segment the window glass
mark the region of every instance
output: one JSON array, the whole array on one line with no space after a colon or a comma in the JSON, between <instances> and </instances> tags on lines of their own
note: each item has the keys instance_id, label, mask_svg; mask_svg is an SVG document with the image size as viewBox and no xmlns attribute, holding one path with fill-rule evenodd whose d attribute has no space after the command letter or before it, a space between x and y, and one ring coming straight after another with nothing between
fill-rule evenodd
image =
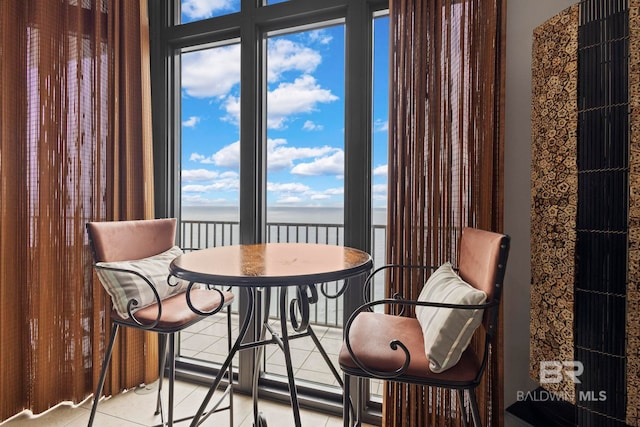
<instances>
[{"instance_id":1,"label":"window glass","mask_svg":"<svg viewBox=\"0 0 640 427\"><path fill-rule=\"evenodd\" d=\"M181 0L181 23L187 23L233 13L240 11L240 0Z\"/></svg>"},{"instance_id":2,"label":"window glass","mask_svg":"<svg viewBox=\"0 0 640 427\"><path fill-rule=\"evenodd\" d=\"M384 265L386 258L386 252L387 195L388 183L387 179L388 157L388 115L389 107L388 103L389 83L389 50L388 46L389 32L389 21L388 14L373 18L373 88L372 97L373 103L372 126L372 198L373 252L375 266ZM384 298L384 280L377 280L373 290L375 299ZM384 307L380 306L375 309L383 311Z\"/></svg>"},{"instance_id":3,"label":"window glass","mask_svg":"<svg viewBox=\"0 0 640 427\"><path fill-rule=\"evenodd\" d=\"M179 112L180 117L169 117L167 132L177 136L175 153L180 153L180 225L181 245L186 248L200 248L240 243L240 229L244 240L261 239L271 242L304 242L345 245L345 205L355 201L345 199L345 150L351 142L364 153L371 149L372 158L350 159L349 172L371 168L371 198L373 230L352 221L348 236L358 242L365 233L373 233L371 252L376 265L384 264L386 232L388 87L388 18L384 12L376 12L373 18L365 8L356 8L373 20L373 39L363 32L371 27L357 24L348 29L360 40L372 40L374 45L361 45L346 70L346 16L338 16L328 23L325 2L278 0L255 0L266 8L241 10L241 0L175 0L175 8L181 7L180 23L204 21L197 25L185 25L177 32L168 27L160 40L167 43L170 62L177 58L179 79L173 80L173 68L169 65L167 85L180 84L180 97L176 100L171 89L165 101L168 112ZM180 333L178 355L185 366L214 371L227 355L225 317L217 314ZM309 336L290 341L294 372L299 393L335 398L343 393ZM343 309L351 301L327 298L320 291L318 301L310 307L310 324L335 366L342 341ZM277 346L266 346L258 386L285 391L287 386L284 357ZM347 92L345 81L369 80L368 71L373 72L371 118L355 120L363 111L352 113L345 109L345 96L361 96L358 91ZM248 358L235 358L234 371L239 383L250 381L254 366ZM294 288L272 289L270 325L279 330L276 305L280 300L279 292L287 292L289 302L296 297ZM240 43L233 44L228 38L256 35L256 40L242 40L245 49L243 60L264 59L265 63L240 71ZM379 408L382 381L370 383L368 408ZM363 141L347 141L345 119L352 125L349 135L371 134L371 147L361 150ZM234 332L242 315L238 309L244 295L241 291L232 308ZM323 284L325 293L335 295L342 285L341 281ZM242 106L256 116L240 120L241 80L244 88ZM240 193L240 167L253 180ZM375 298L383 295L384 276L372 287ZM338 0L345 12L363 0ZM362 66L373 52L373 64L369 71ZM349 101L369 107L368 97ZM184 51L176 58L173 46L185 46ZM240 140L248 156L240 157ZM158 12L164 9L153 2L149 5ZM177 132L173 126L179 118L181 125ZM254 88L264 89L264 94L255 94ZM239 214L241 202L244 210L242 220ZM265 27L274 32L264 34Z\"/></svg>"},{"instance_id":4,"label":"window glass","mask_svg":"<svg viewBox=\"0 0 640 427\"><path fill-rule=\"evenodd\" d=\"M314 212L326 212L321 214L322 222L342 223L344 175L344 30L343 25L311 31L269 38L267 44L267 78L268 82L267 105L267 121L268 207L275 219L285 219L275 209L288 209L287 219L309 222L310 216L302 214L301 208L312 208Z\"/></svg>"},{"instance_id":5,"label":"window glass","mask_svg":"<svg viewBox=\"0 0 640 427\"><path fill-rule=\"evenodd\" d=\"M182 136L181 212L184 233L183 240L191 247L204 247L238 243L239 197L239 140L240 44L227 45L181 54L181 85ZM217 224L203 231L194 224L184 226L188 221L211 221Z\"/></svg>"},{"instance_id":6,"label":"window glass","mask_svg":"<svg viewBox=\"0 0 640 427\"><path fill-rule=\"evenodd\" d=\"M373 22L374 31L373 36L373 120L372 139L373 143L372 186L372 244L373 248L372 255L376 266L384 265L386 261L386 236L388 176L387 172L388 162L388 129L389 57L389 20L388 13L375 18ZM384 384L378 380L371 380L369 387L371 398L377 402L381 402ZM374 284L373 289L373 299L384 299L384 274L380 273ZM384 312L384 306L378 306L374 310Z\"/></svg>"},{"instance_id":7,"label":"window glass","mask_svg":"<svg viewBox=\"0 0 640 427\"><path fill-rule=\"evenodd\" d=\"M344 26L340 25L267 38L267 240L272 241L335 244L343 244L344 224ZM322 339L340 339L342 332L342 299L328 299L321 295L317 303L312 306L312 321L315 333ZM338 384L318 352L310 352L314 345L309 336L295 341L297 358L313 358L313 363L301 363L295 366L297 379L317 382L328 385ZM270 351L266 356L265 373L283 374L285 365L282 351ZM342 283L331 283L326 285L333 294ZM273 297L271 314L277 313L275 303L280 299ZM330 346L331 351L337 352L337 347ZM296 298L291 290L289 298Z\"/></svg>"}]
</instances>

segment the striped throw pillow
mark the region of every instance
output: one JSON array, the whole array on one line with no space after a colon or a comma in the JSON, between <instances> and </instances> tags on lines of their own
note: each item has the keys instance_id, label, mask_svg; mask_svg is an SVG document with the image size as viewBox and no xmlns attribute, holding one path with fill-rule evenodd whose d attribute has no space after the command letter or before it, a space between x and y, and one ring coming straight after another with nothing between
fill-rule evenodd
<instances>
[{"instance_id":1,"label":"striped throw pillow","mask_svg":"<svg viewBox=\"0 0 640 427\"><path fill-rule=\"evenodd\" d=\"M147 282L137 275L129 272L106 269L101 267L107 267L135 271L147 277L155 287L161 300L186 290L188 282L171 278L172 285L168 285L169 266L172 260L184 253L179 247L175 246L160 254L147 258L129 261L107 262L96 263L96 271L101 283L111 298L114 309L123 318L129 318L127 306L131 300L135 300L139 303L131 308L132 313L140 309L158 302L152 290Z\"/></svg>"},{"instance_id":2,"label":"striped throw pillow","mask_svg":"<svg viewBox=\"0 0 640 427\"><path fill-rule=\"evenodd\" d=\"M482 321L483 309L456 309L419 306L416 309L416 316L422 328L424 339L425 350L429 363L430 370L435 373L440 373L456 365L470 341L473 334ZM451 263L446 262L430 275L418 298L419 301L472 305L481 304L486 301L486 294L463 281L453 269Z\"/></svg>"}]
</instances>

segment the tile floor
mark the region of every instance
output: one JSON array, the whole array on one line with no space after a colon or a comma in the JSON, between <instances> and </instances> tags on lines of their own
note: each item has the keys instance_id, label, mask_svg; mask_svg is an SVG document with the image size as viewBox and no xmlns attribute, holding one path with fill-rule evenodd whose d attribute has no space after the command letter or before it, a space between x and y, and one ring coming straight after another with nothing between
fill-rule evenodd
<instances>
[{"instance_id":1,"label":"tile floor","mask_svg":"<svg viewBox=\"0 0 640 427\"><path fill-rule=\"evenodd\" d=\"M154 416L156 393L156 382L148 387L143 387L125 392L113 397L104 399L99 403L94 426L99 427L127 427L152 426L160 423L160 416ZM86 426L89 418L92 400L88 400L77 406L62 404L38 417L32 417L25 413L19 415L0 424L3 427L31 427L35 426L52 427L77 427ZM204 387L182 381L176 381L176 415L176 419L194 414L208 390ZM259 408L265 415L268 425L276 427L294 426L293 419L290 406L268 401L260 401ZM253 426L252 402L250 397L236 393L234 397L234 426L249 427ZM318 427L342 427L342 418L302 409L301 416L303 426ZM229 415L226 410L208 418L202 425L220 427L229 425ZM179 426L188 426L187 421L179 424Z\"/></svg>"},{"instance_id":2,"label":"tile floor","mask_svg":"<svg viewBox=\"0 0 640 427\"><path fill-rule=\"evenodd\" d=\"M190 327L181 333L180 354L184 356L221 364L227 355L227 341L226 316L222 314L217 314ZM310 336L290 340L291 353L295 379L317 382L323 384L337 386L337 382L315 346ZM327 326L311 325L314 331L333 364L339 372L338 363L338 354L342 344L342 328ZM276 345L270 345L265 348L265 371L272 374L286 375L284 356ZM371 390L373 394L381 395L383 385L382 381L371 381ZM237 338L238 328L238 315L232 315L232 339ZM269 322L277 332L280 328L278 320ZM234 367L237 366L237 355L234 359ZM294 334L293 330L289 327L289 334Z\"/></svg>"},{"instance_id":3,"label":"tile floor","mask_svg":"<svg viewBox=\"0 0 640 427\"><path fill-rule=\"evenodd\" d=\"M160 416L154 416L156 393L156 383L149 386L137 388L103 400L99 403L94 426L105 427L154 426L160 423ZM197 323L181 333L181 355L208 361L221 363L226 356L226 315L219 314ZM78 405L63 404L35 418L24 413L0 424L3 427L41 426L51 427L74 427L87 426L92 400L88 400ZM338 386L337 383L309 336L290 341L295 378ZM182 381L176 381L176 419L194 414L198 408L207 391L205 387ZM269 426L286 427L294 424L290 406L268 401L260 401L259 408L265 415ZM342 341L342 329L323 326L313 326L315 332L336 367L338 354ZM237 393L234 396L234 426L251 427L253 423L251 397ZM303 426L342 426L342 418L302 409L301 414ZM265 349L266 372L287 375L282 352L273 344ZM208 418L202 426L229 426L229 413L225 411ZM238 331L237 315L232 317L232 338L236 339ZM280 324L275 320L272 324L277 329ZM165 382L164 389L165 394L169 384ZM382 384L375 384L375 391ZM187 426L186 422L177 425Z\"/></svg>"}]
</instances>

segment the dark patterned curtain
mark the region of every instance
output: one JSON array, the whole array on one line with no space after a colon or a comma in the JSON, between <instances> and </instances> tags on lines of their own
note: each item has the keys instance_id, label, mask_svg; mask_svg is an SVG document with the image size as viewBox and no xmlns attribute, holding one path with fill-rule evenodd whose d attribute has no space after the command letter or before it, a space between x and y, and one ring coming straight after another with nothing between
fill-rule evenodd
<instances>
[{"instance_id":1,"label":"dark patterned curtain","mask_svg":"<svg viewBox=\"0 0 640 427\"><path fill-rule=\"evenodd\" d=\"M150 100L146 0L0 0L0 223L0 422L26 409L38 414L63 401L80 402L93 392L101 365L109 323L110 301L95 277L84 223L93 220L153 218L153 184L150 127ZM157 378L157 350L153 336L127 331L120 338L105 391L107 395Z\"/></svg>"},{"instance_id":2,"label":"dark patterned curtain","mask_svg":"<svg viewBox=\"0 0 640 427\"><path fill-rule=\"evenodd\" d=\"M498 0L391 0L390 11L392 53L389 176L388 261L392 263L438 265L446 261L457 262L457 244L462 227L471 226L494 231L503 231L503 129L505 1ZM383 414L384 426L460 425L455 393L435 389L387 383L384 397ZM477 390L485 425L501 425L503 408L502 363L502 336L500 332L483 382ZM391 278L387 290L388 296L396 292L416 300L425 277L407 276ZM483 345L475 340L472 345Z\"/></svg>"}]
</instances>

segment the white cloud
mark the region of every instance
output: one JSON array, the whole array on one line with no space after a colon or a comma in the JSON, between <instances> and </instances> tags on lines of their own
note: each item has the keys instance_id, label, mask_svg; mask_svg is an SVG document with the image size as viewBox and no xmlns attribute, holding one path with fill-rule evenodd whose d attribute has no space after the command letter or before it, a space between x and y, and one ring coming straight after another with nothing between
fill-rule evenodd
<instances>
[{"instance_id":1,"label":"white cloud","mask_svg":"<svg viewBox=\"0 0 640 427\"><path fill-rule=\"evenodd\" d=\"M316 131L323 130L324 127L322 125L318 125L313 122L314 121L308 120L304 122L303 129L303 130L312 131Z\"/></svg>"},{"instance_id":2,"label":"white cloud","mask_svg":"<svg viewBox=\"0 0 640 427\"><path fill-rule=\"evenodd\" d=\"M222 108L226 111L226 115L221 119L224 121L229 122L236 125L239 125L240 115L240 101L239 97L230 95L224 100L224 104Z\"/></svg>"},{"instance_id":3,"label":"white cloud","mask_svg":"<svg viewBox=\"0 0 640 427\"><path fill-rule=\"evenodd\" d=\"M222 172L209 170L200 168L202 169L186 169L182 171L182 182L187 184L182 187L183 193L205 193L213 191L237 191L239 188L239 175L237 172L229 171Z\"/></svg>"},{"instance_id":4,"label":"white cloud","mask_svg":"<svg viewBox=\"0 0 640 427\"><path fill-rule=\"evenodd\" d=\"M237 200L233 200L221 198L210 199L205 197L201 194L182 194L182 202L183 206L191 206L224 205L237 205Z\"/></svg>"},{"instance_id":5,"label":"white cloud","mask_svg":"<svg viewBox=\"0 0 640 427\"><path fill-rule=\"evenodd\" d=\"M318 29L320 30L314 30L309 32L308 35L310 41L312 42L316 42L321 44L325 44L325 45L331 42L333 38L327 31L323 29Z\"/></svg>"},{"instance_id":6,"label":"white cloud","mask_svg":"<svg viewBox=\"0 0 640 427\"><path fill-rule=\"evenodd\" d=\"M295 80L293 83L289 82L280 83L277 88L268 93L268 104L267 108L268 114L267 123L269 128L276 129L280 129L284 128L289 116L293 114L309 113L315 110L318 103L329 103L337 100L339 98L332 94L330 90L322 88L311 75L303 75Z\"/></svg>"},{"instance_id":7,"label":"white cloud","mask_svg":"<svg viewBox=\"0 0 640 427\"><path fill-rule=\"evenodd\" d=\"M237 172L229 171L221 172L204 169L186 169L182 171L182 182L211 182L215 180L237 180L239 176Z\"/></svg>"},{"instance_id":8,"label":"white cloud","mask_svg":"<svg viewBox=\"0 0 640 427\"><path fill-rule=\"evenodd\" d=\"M384 164L386 165L381 165L374 168L373 173L374 176L386 176L388 172L388 165Z\"/></svg>"},{"instance_id":9,"label":"white cloud","mask_svg":"<svg viewBox=\"0 0 640 427\"><path fill-rule=\"evenodd\" d=\"M336 188L332 188L324 190L323 191L324 194L333 195L339 195L344 194L344 188L342 187L338 187Z\"/></svg>"},{"instance_id":10,"label":"white cloud","mask_svg":"<svg viewBox=\"0 0 640 427\"><path fill-rule=\"evenodd\" d=\"M304 200L299 197L293 196L289 196L277 200L276 203L281 204L294 204L299 203L303 201Z\"/></svg>"},{"instance_id":11,"label":"white cloud","mask_svg":"<svg viewBox=\"0 0 640 427\"><path fill-rule=\"evenodd\" d=\"M218 179L209 184L205 185L199 184L192 184L182 186L182 191L186 193L205 193L213 191L235 191L239 189L239 178L226 178L224 179Z\"/></svg>"},{"instance_id":12,"label":"white cloud","mask_svg":"<svg viewBox=\"0 0 640 427\"><path fill-rule=\"evenodd\" d=\"M184 127L188 127L193 128L201 121L200 117L195 116L191 116L186 120L182 122L182 124Z\"/></svg>"},{"instance_id":13,"label":"white cloud","mask_svg":"<svg viewBox=\"0 0 640 427\"><path fill-rule=\"evenodd\" d=\"M206 157L198 153L192 153L189 159L190 161L201 162L206 159Z\"/></svg>"},{"instance_id":14,"label":"white cloud","mask_svg":"<svg viewBox=\"0 0 640 427\"><path fill-rule=\"evenodd\" d=\"M233 45L182 54L182 87L186 94L195 98L225 97L229 94L234 85L238 84L240 79L240 45Z\"/></svg>"},{"instance_id":15,"label":"white cloud","mask_svg":"<svg viewBox=\"0 0 640 427\"><path fill-rule=\"evenodd\" d=\"M329 146L317 147L286 147L287 141L283 139L269 139L267 143L267 160L269 170L281 170L293 167L294 165L294 160L297 160L325 155L335 151L338 149Z\"/></svg>"},{"instance_id":16,"label":"white cloud","mask_svg":"<svg viewBox=\"0 0 640 427\"><path fill-rule=\"evenodd\" d=\"M389 131L388 130L388 120L386 120L376 119L374 123L374 131L379 132Z\"/></svg>"},{"instance_id":17,"label":"white cloud","mask_svg":"<svg viewBox=\"0 0 640 427\"><path fill-rule=\"evenodd\" d=\"M239 141L229 144L210 156L205 156L198 153L192 153L190 157L190 161L195 161L204 164L213 164L217 166L233 169L238 169L239 167L240 154L239 147Z\"/></svg>"},{"instance_id":18,"label":"white cloud","mask_svg":"<svg viewBox=\"0 0 640 427\"><path fill-rule=\"evenodd\" d=\"M189 160L191 161L198 162L204 164L214 164L213 156L211 156L207 157L201 154L197 153L192 153L190 156Z\"/></svg>"},{"instance_id":19,"label":"white cloud","mask_svg":"<svg viewBox=\"0 0 640 427\"><path fill-rule=\"evenodd\" d=\"M184 192L203 193L204 193L210 190L209 186L205 185L200 185L194 184L192 185L186 185L182 187L182 191Z\"/></svg>"},{"instance_id":20,"label":"white cloud","mask_svg":"<svg viewBox=\"0 0 640 427\"><path fill-rule=\"evenodd\" d=\"M276 39L268 43L267 64L268 82L275 82L281 79L282 74L288 71L295 70L304 73L312 73L322 61L321 55L316 51L306 46L287 39Z\"/></svg>"},{"instance_id":21,"label":"white cloud","mask_svg":"<svg viewBox=\"0 0 640 427\"><path fill-rule=\"evenodd\" d=\"M283 78L283 74L289 71L297 71L303 74L292 82L282 82L268 94L267 121L269 129L282 129L291 115L313 112L319 103L329 103L338 99L330 90L322 88L311 74L322 61L321 55L316 51L304 45L285 39L278 39L269 44L268 59L268 80L274 84ZM240 109L239 97L231 91L240 83L240 45L227 46L182 54L182 87L185 94L197 98L216 98L222 101L222 107L226 114L222 119L237 125L239 121ZM185 126L191 125L191 121L186 121Z\"/></svg>"},{"instance_id":22,"label":"white cloud","mask_svg":"<svg viewBox=\"0 0 640 427\"><path fill-rule=\"evenodd\" d=\"M294 168L294 161L324 156L331 153L338 153L342 151L331 146L313 147L288 147L286 139L268 139L267 144L267 154L268 170L273 171L283 170L289 168ZM208 157L198 153L191 153L190 160L206 164L213 164L217 166L232 169L239 169L240 149L239 140L224 147L215 153Z\"/></svg>"},{"instance_id":23,"label":"white cloud","mask_svg":"<svg viewBox=\"0 0 640 427\"><path fill-rule=\"evenodd\" d=\"M212 155L211 158L212 163L218 166L233 169L239 168L240 156L240 145L239 140L233 143L224 147L217 152Z\"/></svg>"},{"instance_id":24,"label":"white cloud","mask_svg":"<svg viewBox=\"0 0 640 427\"><path fill-rule=\"evenodd\" d=\"M217 204L218 205L223 205L230 204L230 201L225 199L209 199L205 197L200 194L182 194L182 206L205 206Z\"/></svg>"},{"instance_id":25,"label":"white cloud","mask_svg":"<svg viewBox=\"0 0 640 427\"><path fill-rule=\"evenodd\" d=\"M303 184L295 183L281 183L267 182L267 191L275 192L296 193L304 193L309 191L310 189L309 187Z\"/></svg>"},{"instance_id":26,"label":"white cloud","mask_svg":"<svg viewBox=\"0 0 640 427\"><path fill-rule=\"evenodd\" d=\"M331 188L323 190L310 192L312 200L324 200L332 198L333 196L342 195L344 194L344 187L338 187L336 188Z\"/></svg>"},{"instance_id":27,"label":"white cloud","mask_svg":"<svg viewBox=\"0 0 640 427\"><path fill-rule=\"evenodd\" d=\"M333 175L342 176L344 172L344 153L340 148L338 151L331 155L318 158L311 162L307 163L298 163L291 171L292 174L312 176L325 175Z\"/></svg>"},{"instance_id":28,"label":"white cloud","mask_svg":"<svg viewBox=\"0 0 640 427\"><path fill-rule=\"evenodd\" d=\"M224 179L230 178L232 179L240 177L238 176L240 175L236 172L232 171L226 171L219 174L220 178L226 178Z\"/></svg>"},{"instance_id":29,"label":"white cloud","mask_svg":"<svg viewBox=\"0 0 640 427\"><path fill-rule=\"evenodd\" d=\"M304 75L291 82L284 82L279 84L278 87L268 93L267 98L267 126L271 129L282 129L286 128L286 123L292 115L299 114L306 114L315 111L319 103L329 103L338 100L338 97L332 94L330 90L322 88L311 75ZM230 95L225 99L223 107L227 113L223 120L236 124L239 123L240 111L240 101L238 97Z\"/></svg>"},{"instance_id":30,"label":"white cloud","mask_svg":"<svg viewBox=\"0 0 640 427\"><path fill-rule=\"evenodd\" d=\"M212 17L215 11L232 10L233 0L183 0L182 7L182 13L192 19L202 19Z\"/></svg>"},{"instance_id":31,"label":"white cloud","mask_svg":"<svg viewBox=\"0 0 640 427\"><path fill-rule=\"evenodd\" d=\"M181 174L182 176L182 182L197 182L210 181L215 179L219 176L219 172L202 169L192 169L190 170L183 170Z\"/></svg>"},{"instance_id":32,"label":"white cloud","mask_svg":"<svg viewBox=\"0 0 640 427\"><path fill-rule=\"evenodd\" d=\"M190 160L205 164L211 164L222 167L233 169L238 169L239 167L240 154L239 147L239 140L233 143L225 146L215 153L210 156L205 156L198 153L192 153L190 156Z\"/></svg>"},{"instance_id":33,"label":"white cloud","mask_svg":"<svg viewBox=\"0 0 640 427\"><path fill-rule=\"evenodd\" d=\"M226 99L234 85L238 84L240 79L240 44L226 46L182 54L182 87L187 95L199 98L218 97ZM286 39L279 39L269 44L267 70L269 82L276 82L281 79L283 73L294 70L305 74L313 72L322 61L321 55L316 51L308 47ZM227 100L227 110L230 115L229 106L234 104L235 99Z\"/></svg>"},{"instance_id":34,"label":"white cloud","mask_svg":"<svg viewBox=\"0 0 640 427\"><path fill-rule=\"evenodd\" d=\"M387 192L388 186L385 184L375 184L377 185L373 185L372 190L374 193L379 194L386 194Z\"/></svg>"},{"instance_id":35,"label":"white cloud","mask_svg":"<svg viewBox=\"0 0 640 427\"><path fill-rule=\"evenodd\" d=\"M330 198L330 196L325 194L315 194L311 196L312 201L313 200L325 200Z\"/></svg>"},{"instance_id":36,"label":"white cloud","mask_svg":"<svg viewBox=\"0 0 640 427\"><path fill-rule=\"evenodd\" d=\"M303 184L295 183L279 183L269 182L267 185L267 190L276 194L277 199L276 203L283 204L300 204L307 203L311 201L325 201L344 194L344 187L331 188L322 190L315 190Z\"/></svg>"}]
</instances>

